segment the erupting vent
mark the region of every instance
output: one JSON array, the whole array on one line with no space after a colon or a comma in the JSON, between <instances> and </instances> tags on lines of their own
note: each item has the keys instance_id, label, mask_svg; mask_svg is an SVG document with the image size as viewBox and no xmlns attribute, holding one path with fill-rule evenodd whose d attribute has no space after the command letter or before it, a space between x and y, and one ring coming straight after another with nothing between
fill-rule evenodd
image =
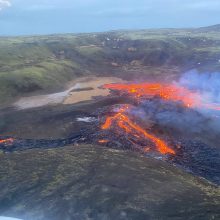
<instances>
[{"instance_id":1,"label":"erupting vent","mask_svg":"<svg viewBox=\"0 0 220 220\"><path fill-rule=\"evenodd\" d=\"M138 139L148 139L155 144L156 147L159 152L163 154L175 154L175 151L170 148L164 141L158 138L151 134L150 134L141 127L131 120L126 114L126 110L129 110L129 106L127 104L126 106L121 108L114 116L108 116L105 122L102 126L102 128L103 130L110 129L111 125L112 127L114 123L122 129L128 134L129 134L133 137L135 137ZM142 147L144 152L149 151L149 146Z\"/></svg>"}]
</instances>

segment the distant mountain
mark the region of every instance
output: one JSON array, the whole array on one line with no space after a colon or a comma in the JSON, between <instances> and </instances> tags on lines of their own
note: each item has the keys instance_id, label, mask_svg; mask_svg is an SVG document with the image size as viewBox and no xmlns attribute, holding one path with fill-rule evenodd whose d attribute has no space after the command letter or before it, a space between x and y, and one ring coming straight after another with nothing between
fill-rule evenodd
<instances>
[{"instance_id":1,"label":"distant mountain","mask_svg":"<svg viewBox=\"0 0 220 220\"><path fill-rule=\"evenodd\" d=\"M220 24L218 24L214 25L205 27L198 28L199 30L206 31L215 31L220 32Z\"/></svg>"}]
</instances>

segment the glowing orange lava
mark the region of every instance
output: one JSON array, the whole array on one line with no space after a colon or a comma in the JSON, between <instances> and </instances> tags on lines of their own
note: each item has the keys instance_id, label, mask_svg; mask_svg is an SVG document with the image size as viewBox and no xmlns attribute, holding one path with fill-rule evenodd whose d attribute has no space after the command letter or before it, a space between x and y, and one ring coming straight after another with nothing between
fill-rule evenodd
<instances>
[{"instance_id":1,"label":"glowing orange lava","mask_svg":"<svg viewBox=\"0 0 220 220\"><path fill-rule=\"evenodd\" d=\"M107 130L105 129L110 129L114 122L122 129L128 134L132 135L133 136L142 138L147 139L153 142L155 145L158 151L163 154L175 154L175 151L168 146L164 141L158 138L151 134L150 134L138 125L133 122L125 113L126 109L128 109L128 106L121 108L118 113L117 113L113 116L108 116L105 122L102 126L102 129ZM148 151L149 148L147 147L143 149L145 152Z\"/></svg>"},{"instance_id":2,"label":"glowing orange lava","mask_svg":"<svg viewBox=\"0 0 220 220\"><path fill-rule=\"evenodd\" d=\"M101 140L99 140L98 143L104 144L109 142L109 140L103 139Z\"/></svg>"},{"instance_id":3,"label":"glowing orange lava","mask_svg":"<svg viewBox=\"0 0 220 220\"><path fill-rule=\"evenodd\" d=\"M6 139L0 139L0 144L11 144L15 141L14 140L13 138L8 138Z\"/></svg>"},{"instance_id":4,"label":"glowing orange lava","mask_svg":"<svg viewBox=\"0 0 220 220\"><path fill-rule=\"evenodd\" d=\"M172 101L177 102L181 102L185 107L194 108L204 108L212 110L220 111L220 106L214 103L204 103L201 96L198 92L194 92L189 90L185 88L174 84L158 83L141 83L137 84L108 84L103 86L103 88L118 91L122 93L126 93L132 95L138 100L141 98L150 98L156 96L157 96L164 100Z\"/></svg>"},{"instance_id":5,"label":"glowing orange lava","mask_svg":"<svg viewBox=\"0 0 220 220\"><path fill-rule=\"evenodd\" d=\"M198 92L192 91L186 88L176 85L178 84L156 83L140 83L138 84L108 84L103 86L103 88L108 89L119 92L119 94L127 94L132 96L138 101L145 100L154 97L160 97L161 99L181 103L184 107L191 108L203 108L218 111L220 111L220 106L216 103L210 103L203 99L202 95ZM147 132L143 128L132 121L132 119L125 113L129 106L125 106L118 111L115 115L107 117L105 122L102 126L102 129L105 130L109 129L113 126L117 126L122 129L125 133L130 135L133 138L150 140L156 147L159 152L163 154L175 154L175 151L168 146L164 141ZM149 147L146 146L143 150L145 152L149 151ZM129 136L128 140L130 140Z\"/></svg>"}]
</instances>

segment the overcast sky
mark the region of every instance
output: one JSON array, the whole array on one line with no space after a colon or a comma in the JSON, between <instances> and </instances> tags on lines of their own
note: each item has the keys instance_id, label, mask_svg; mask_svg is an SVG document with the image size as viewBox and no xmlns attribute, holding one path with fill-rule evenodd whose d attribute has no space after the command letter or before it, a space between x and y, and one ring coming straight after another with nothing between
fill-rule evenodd
<instances>
[{"instance_id":1,"label":"overcast sky","mask_svg":"<svg viewBox=\"0 0 220 220\"><path fill-rule=\"evenodd\" d=\"M0 35L16 35L37 34L60 33L92 32L121 29L137 29L150 28L179 27L194 27L205 26L220 23L220 0L0 0Z\"/></svg>"}]
</instances>

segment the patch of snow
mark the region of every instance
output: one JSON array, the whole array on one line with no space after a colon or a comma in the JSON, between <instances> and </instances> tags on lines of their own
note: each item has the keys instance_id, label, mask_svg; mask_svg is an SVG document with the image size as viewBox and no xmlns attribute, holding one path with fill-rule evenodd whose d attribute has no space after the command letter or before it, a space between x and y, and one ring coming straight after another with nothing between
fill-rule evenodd
<instances>
[{"instance_id":1,"label":"patch of snow","mask_svg":"<svg viewBox=\"0 0 220 220\"><path fill-rule=\"evenodd\" d=\"M96 118L94 117L84 117L80 118L77 118L77 121L82 122L90 123L96 121Z\"/></svg>"}]
</instances>

